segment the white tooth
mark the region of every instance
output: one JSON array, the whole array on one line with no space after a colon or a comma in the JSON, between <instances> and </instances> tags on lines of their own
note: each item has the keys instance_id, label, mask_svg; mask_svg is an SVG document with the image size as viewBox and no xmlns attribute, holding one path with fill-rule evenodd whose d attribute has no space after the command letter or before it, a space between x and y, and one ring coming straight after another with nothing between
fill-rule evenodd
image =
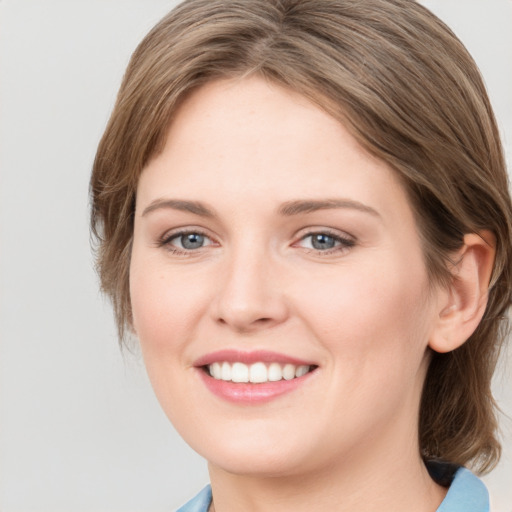
<instances>
[{"instance_id":1,"label":"white tooth","mask_svg":"<svg viewBox=\"0 0 512 512\"><path fill-rule=\"evenodd\" d=\"M249 369L249 381L253 383L260 383L268 381L268 374L266 365L262 362L258 362L251 365Z\"/></svg>"},{"instance_id":2,"label":"white tooth","mask_svg":"<svg viewBox=\"0 0 512 512\"><path fill-rule=\"evenodd\" d=\"M220 363L216 362L209 366L209 369L210 373L215 379L220 380L222 379L222 368Z\"/></svg>"},{"instance_id":3,"label":"white tooth","mask_svg":"<svg viewBox=\"0 0 512 512\"><path fill-rule=\"evenodd\" d=\"M283 377L283 373L280 364L276 363L271 363L268 369L268 380L272 382L273 381L278 381L282 379Z\"/></svg>"},{"instance_id":4,"label":"white tooth","mask_svg":"<svg viewBox=\"0 0 512 512\"><path fill-rule=\"evenodd\" d=\"M307 365L300 365L302 366L298 366L295 372L295 377L300 377L308 373L309 370L309 366Z\"/></svg>"},{"instance_id":5,"label":"white tooth","mask_svg":"<svg viewBox=\"0 0 512 512\"><path fill-rule=\"evenodd\" d=\"M286 364L283 369L283 376L285 380L290 380L294 378L296 369L295 365L290 364Z\"/></svg>"},{"instance_id":6,"label":"white tooth","mask_svg":"<svg viewBox=\"0 0 512 512\"><path fill-rule=\"evenodd\" d=\"M225 381L231 381L231 376L232 372L231 370L231 366L228 362L224 362L222 363L221 372L221 379Z\"/></svg>"},{"instance_id":7,"label":"white tooth","mask_svg":"<svg viewBox=\"0 0 512 512\"><path fill-rule=\"evenodd\" d=\"M231 372L231 379L233 382L244 383L249 381L249 367L243 363L237 362L232 365Z\"/></svg>"}]
</instances>

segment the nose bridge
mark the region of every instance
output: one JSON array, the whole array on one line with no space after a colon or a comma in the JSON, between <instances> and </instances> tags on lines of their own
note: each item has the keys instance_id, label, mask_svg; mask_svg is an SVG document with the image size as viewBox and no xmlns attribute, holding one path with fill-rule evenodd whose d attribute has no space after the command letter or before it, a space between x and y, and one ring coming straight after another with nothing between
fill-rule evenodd
<instances>
[{"instance_id":1,"label":"nose bridge","mask_svg":"<svg viewBox=\"0 0 512 512\"><path fill-rule=\"evenodd\" d=\"M286 303L277 279L277 263L264 243L259 243L246 239L234 246L227 254L222 271L219 277L219 287L214 312L217 321L226 324L239 331L249 331L264 326L274 325L281 322L286 318L287 312Z\"/></svg>"}]
</instances>

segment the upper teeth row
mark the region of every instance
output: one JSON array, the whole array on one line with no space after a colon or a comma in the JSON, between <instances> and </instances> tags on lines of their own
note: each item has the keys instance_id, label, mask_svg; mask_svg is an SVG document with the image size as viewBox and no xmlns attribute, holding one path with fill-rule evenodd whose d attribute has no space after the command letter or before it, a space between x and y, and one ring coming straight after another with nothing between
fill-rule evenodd
<instances>
[{"instance_id":1,"label":"upper teeth row","mask_svg":"<svg viewBox=\"0 0 512 512\"><path fill-rule=\"evenodd\" d=\"M208 366L209 373L214 379L242 383L250 382L253 383L259 383L279 381L283 379L288 380L305 375L310 369L310 365L302 365L298 366L291 364L282 365L278 363L272 363L267 366L264 362L259 362L249 365L239 362L232 363L226 362L216 362Z\"/></svg>"}]
</instances>

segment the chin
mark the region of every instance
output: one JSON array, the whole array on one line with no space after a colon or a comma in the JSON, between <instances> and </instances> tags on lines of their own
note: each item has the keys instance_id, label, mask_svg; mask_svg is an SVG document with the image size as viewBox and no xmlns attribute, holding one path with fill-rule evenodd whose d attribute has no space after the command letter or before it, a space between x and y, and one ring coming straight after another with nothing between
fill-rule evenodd
<instances>
[{"instance_id":1,"label":"chin","mask_svg":"<svg viewBox=\"0 0 512 512\"><path fill-rule=\"evenodd\" d=\"M254 451L247 450L245 454L233 453L229 451L222 453L212 453L204 454L210 465L216 466L229 473L242 476L251 476L263 478L272 478L290 476L306 471L304 464L291 454L264 452L262 450Z\"/></svg>"},{"instance_id":2,"label":"chin","mask_svg":"<svg viewBox=\"0 0 512 512\"><path fill-rule=\"evenodd\" d=\"M192 448L202 456L212 465L220 468L229 473L240 475L250 475L262 477L272 477L289 476L304 472L314 465L315 455L320 455L321 447L305 442L298 432L294 435L280 433L278 428L273 428L270 424L267 429L263 428L253 430L240 428L235 432L224 429L224 431L210 432L207 439L205 435L200 438L187 440ZM319 439L316 435L309 439Z\"/></svg>"}]
</instances>

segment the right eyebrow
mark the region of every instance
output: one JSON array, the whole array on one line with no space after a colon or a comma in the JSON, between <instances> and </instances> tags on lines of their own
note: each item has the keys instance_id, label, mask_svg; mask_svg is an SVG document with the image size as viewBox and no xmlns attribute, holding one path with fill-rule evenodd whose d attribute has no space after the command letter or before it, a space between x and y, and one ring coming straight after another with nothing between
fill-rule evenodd
<instances>
[{"instance_id":1,"label":"right eyebrow","mask_svg":"<svg viewBox=\"0 0 512 512\"><path fill-rule=\"evenodd\" d=\"M147 206L142 213L142 217L158 209L172 209L189 212L202 217L213 217L215 216L213 211L201 202L184 200L170 199L156 199Z\"/></svg>"}]
</instances>

